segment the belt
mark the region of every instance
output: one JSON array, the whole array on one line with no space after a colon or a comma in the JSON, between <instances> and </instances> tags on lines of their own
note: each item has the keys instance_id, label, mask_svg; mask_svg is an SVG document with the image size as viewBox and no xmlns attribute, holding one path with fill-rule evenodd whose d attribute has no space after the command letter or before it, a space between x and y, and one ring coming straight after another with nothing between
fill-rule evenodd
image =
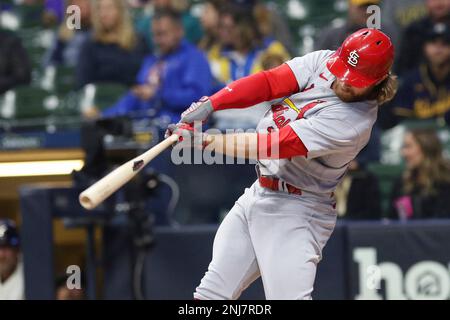
<instances>
[{"instance_id":1,"label":"belt","mask_svg":"<svg viewBox=\"0 0 450 320\"><path fill-rule=\"evenodd\" d=\"M275 191L281 191L286 192L290 194L294 194L301 195L302 193L301 189L298 188L283 181L278 178L271 177L265 176L259 176L259 182L262 187Z\"/></svg>"}]
</instances>

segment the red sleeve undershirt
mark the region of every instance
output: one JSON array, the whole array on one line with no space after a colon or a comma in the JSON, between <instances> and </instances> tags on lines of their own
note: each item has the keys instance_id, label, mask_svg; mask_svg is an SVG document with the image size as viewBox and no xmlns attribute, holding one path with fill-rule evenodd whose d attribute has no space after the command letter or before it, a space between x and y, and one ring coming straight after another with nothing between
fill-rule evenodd
<instances>
[{"instance_id":1,"label":"red sleeve undershirt","mask_svg":"<svg viewBox=\"0 0 450 320\"><path fill-rule=\"evenodd\" d=\"M252 106L262 102L280 98L299 92L299 86L294 74L291 69L287 64L281 64L283 65L267 71L263 71L240 79L233 82L210 97L210 100L215 111L233 108L244 108Z\"/></svg>"},{"instance_id":2,"label":"red sleeve undershirt","mask_svg":"<svg viewBox=\"0 0 450 320\"><path fill-rule=\"evenodd\" d=\"M258 133L257 139L258 143L258 159L285 159L297 156L307 156L308 150L304 144L292 128L289 125L282 128L278 131L273 131L270 133Z\"/></svg>"}]
</instances>

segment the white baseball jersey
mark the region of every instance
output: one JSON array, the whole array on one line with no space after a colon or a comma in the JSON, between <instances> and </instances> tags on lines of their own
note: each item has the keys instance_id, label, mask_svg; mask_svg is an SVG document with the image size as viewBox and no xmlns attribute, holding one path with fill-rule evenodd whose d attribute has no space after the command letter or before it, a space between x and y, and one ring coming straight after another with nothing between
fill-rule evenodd
<instances>
[{"instance_id":1,"label":"white baseball jersey","mask_svg":"<svg viewBox=\"0 0 450 320\"><path fill-rule=\"evenodd\" d=\"M308 150L307 157L301 156L279 160L259 160L259 167L262 175L271 175L276 176L288 183L306 191L321 193L332 192L346 172L349 162L354 159L363 147L368 143L373 125L377 117L377 105L376 100L350 103L345 103L339 99L331 88L335 76L329 72L326 63L333 51L324 50L313 52L302 57L295 58L287 62L288 66L292 69L298 82L300 92L273 104L259 123L257 128L258 132L277 130L289 124L297 134Z\"/></svg>"},{"instance_id":2,"label":"white baseball jersey","mask_svg":"<svg viewBox=\"0 0 450 320\"><path fill-rule=\"evenodd\" d=\"M19 261L17 266L15 270L5 282L0 282L0 300L24 300L24 283L23 264Z\"/></svg>"},{"instance_id":3,"label":"white baseball jersey","mask_svg":"<svg viewBox=\"0 0 450 320\"><path fill-rule=\"evenodd\" d=\"M268 132L290 125L309 151L306 157L302 156L279 160L259 160L260 174L275 176L305 191L301 195L271 190L261 186L257 180L239 199L221 224L214 241L212 260L205 275L193 295L198 299L237 299L249 284L261 275L267 299L311 299L317 266L322 256L322 250L332 233L336 222L335 199L329 195L346 172L348 164L368 142L372 128L377 116L377 105L375 101L344 103L335 94L331 87L335 77L327 70L326 63L333 51L317 51L286 63L293 70L301 92L273 104L258 125L258 131Z\"/></svg>"}]
</instances>

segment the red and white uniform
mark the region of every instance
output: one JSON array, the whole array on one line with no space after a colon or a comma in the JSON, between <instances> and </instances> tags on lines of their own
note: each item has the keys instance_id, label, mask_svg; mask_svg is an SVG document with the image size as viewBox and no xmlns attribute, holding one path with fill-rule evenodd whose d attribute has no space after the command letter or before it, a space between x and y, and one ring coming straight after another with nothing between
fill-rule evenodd
<instances>
[{"instance_id":1,"label":"red and white uniform","mask_svg":"<svg viewBox=\"0 0 450 320\"><path fill-rule=\"evenodd\" d=\"M233 107L246 107L265 100L272 100L272 106L260 122L257 129L262 134L279 131L279 159L260 159L258 165L261 176L275 177L280 184L279 192L261 186L258 180L241 196L220 226L214 242L213 258L206 273L193 297L200 299L236 299L249 284L261 275L263 281L266 297L270 299L311 299L317 263L321 260L322 250L334 228L336 217L332 192L346 172L348 164L368 142L372 128L377 116L377 105L375 101L366 101L354 103L343 103L330 87L336 78L327 68L327 61L334 51L318 51L289 61L281 67L235 83L211 97L213 108L217 110ZM300 189L298 193L288 192L287 184Z\"/></svg>"},{"instance_id":2,"label":"red and white uniform","mask_svg":"<svg viewBox=\"0 0 450 320\"><path fill-rule=\"evenodd\" d=\"M336 78L326 67L326 62L334 51L317 51L302 57L296 58L286 63L294 73L299 86L300 92L282 99L279 103L275 103L260 122L257 128L260 132L266 130L279 130L287 126L291 128L290 135L297 135L298 139L289 139L291 146L284 146L295 150L295 145L299 143L298 138L303 143L307 150L306 156L294 156L288 159L274 160L260 160L260 170L262 175L275 175L282 180L303 190L319 193L329 193L333 191L345 173L349 162L354 159L364 146L368 143L372 127L376 120L378 110L376 101L368 101L353 103L344 103L335 95L331 87Z\"/></svg>"}]
</instances>

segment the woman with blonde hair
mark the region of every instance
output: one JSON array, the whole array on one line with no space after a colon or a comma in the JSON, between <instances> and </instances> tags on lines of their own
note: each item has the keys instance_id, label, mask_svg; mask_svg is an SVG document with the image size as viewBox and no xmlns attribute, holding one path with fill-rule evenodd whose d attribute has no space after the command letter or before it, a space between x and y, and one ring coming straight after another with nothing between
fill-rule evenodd
<instances>
[{"instance_id":1,"label":"woman with blonde hair","mask_svg":"<svg viewBox=\"0 0 450 320\"><path fill-rule=\"evenodd\" d=\"M439 218L450 217L450 162L443 157L443 148L435 130L429 129L412 129L406 132L402 149L402 157L404 158L406 167L402 177L397 182L394 186L391 198L390 218L397 218L402 220L422 218Z\"/></svg>"},{"instance_id":2,"label":"woman with blonde hair","mask_svg":"<svg viewBox=\"0 0 450 320\"><path fill-rule=\"evenodd\" d=\"M135 82L135 78L145 54L145 46L141 40L136 34L126 4L125 0L97 0L92 2L92 35L89 40L85 42L80 54L79 63L77 70L77 78L78 86L81 87L89 83L102 82L112 82L130 85Z\"/></svg>"}]
</instances>

